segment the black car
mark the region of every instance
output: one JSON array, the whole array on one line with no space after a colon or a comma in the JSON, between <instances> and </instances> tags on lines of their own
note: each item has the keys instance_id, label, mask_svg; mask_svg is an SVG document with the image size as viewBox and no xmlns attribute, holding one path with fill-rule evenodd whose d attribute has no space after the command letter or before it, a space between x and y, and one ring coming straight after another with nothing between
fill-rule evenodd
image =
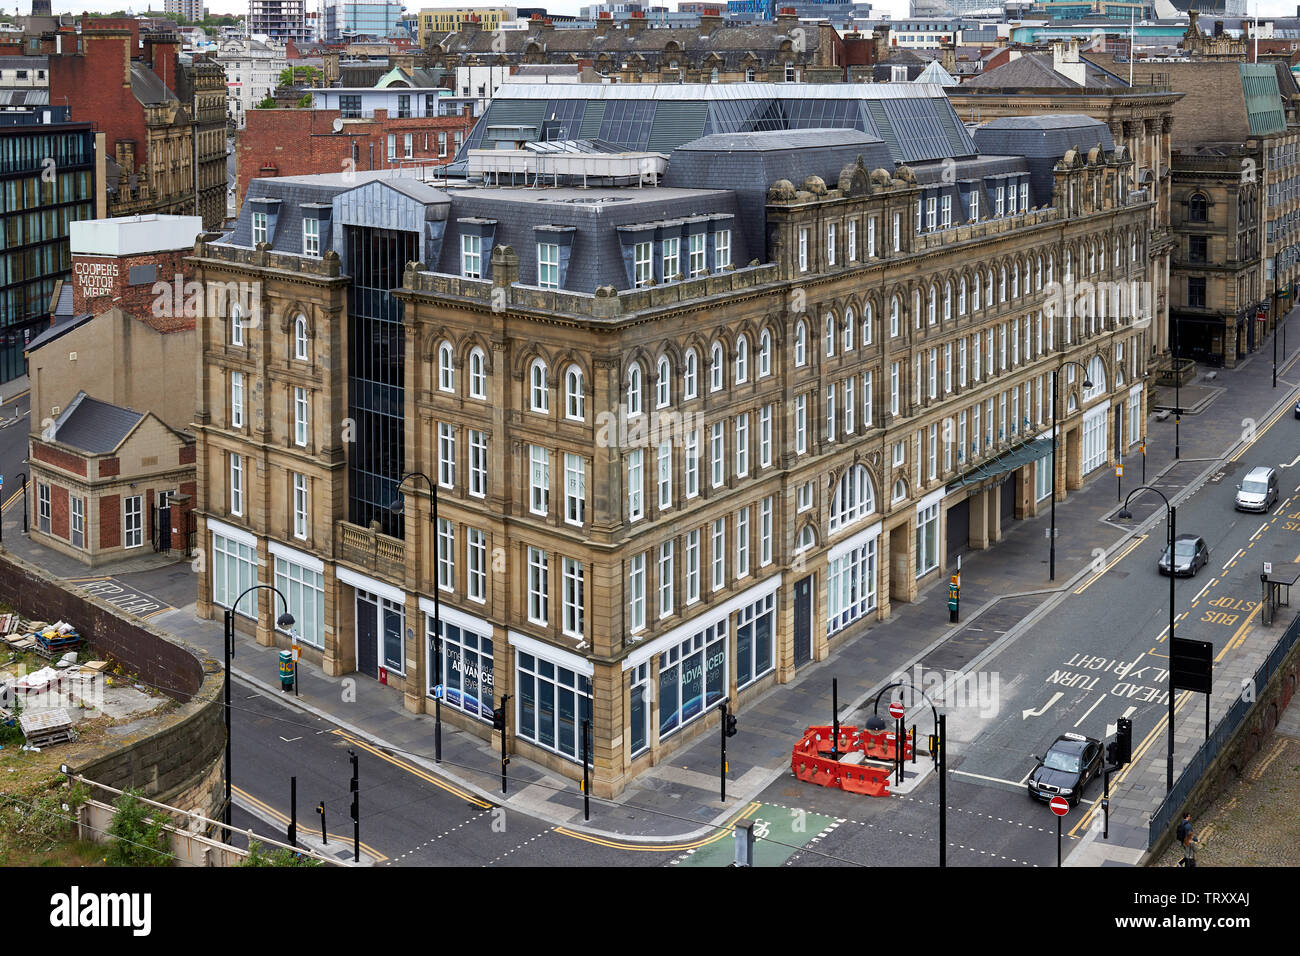
<instances>
[{"instance_id":1,"label":"black car","mask_svg":"<svg viewBox=\"0 0 1300 956\"><path fill-rule=\"evenodd\" d=\"M1174 544L1174 576L1194 576L1199 569L1207 565L1209 560L1209 549L1202 537L1190 534L1179 535ZM1170 574L1170 557L1169 548L1165 548L1158 565L1159 573Z\"/></svg>"},{"instance_id":2,"label":"black car","mask_svg":"<svg viewBox=\"0 0 1300 956\"><path fill-rule=\"evenodd\" d=\"M1101 741L1075 733L1066 733L1059 736L1042 758L1035 757L1040 763L1029 776L1027 785L1030 796L1047 802L1057 796L1065 797L1073 807L1078 804L1088 783L1100 774L1103 764L1103 750Z\"/></svg>"},{"instance_id":3,"label":"black car","mask_svg":"<svg viewBox=\"0 0 1300 956\"><path fill-rule=\"evenodd\" d=\"M1300 420L1300 402L1297 402L1297 405L1295 406L1294 413L1296 418Z\"/></svg>"}]
</instances>

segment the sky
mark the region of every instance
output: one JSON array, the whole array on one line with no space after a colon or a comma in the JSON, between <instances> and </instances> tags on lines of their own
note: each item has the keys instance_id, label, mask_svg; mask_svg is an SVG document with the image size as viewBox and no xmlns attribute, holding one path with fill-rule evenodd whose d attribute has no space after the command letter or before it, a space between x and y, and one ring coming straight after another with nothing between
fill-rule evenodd
<instances>
[{"instance_id":1,"label":"sky","mask_svg":"<svg viewBox=\"0 0 1300 956\"><path fill-rule=\"evenodd\" d=\"M55 13L79 13L85 11L106 13L127 8L140 14L149 4L143 0L55 0L52 7ZM1299 0L1248 0L1251 13L1263 16L1280 16L1295 17ZM552 12L577 14L590 0L530 0L524 3L516 2L515 6L527 5L544 6ZM249 6L246 0L207 0L210 14L246 14ZM908 12L907 0L875 0L872 5L873 13L889 13L895 18L905 17ZM408 0L407 9L412 12L428 8L476 5L488 7L492 4L470 0L422 3L418 0ZM11 1L0 0L0 8L7 12L16 8ZM23 0L19 7L22 13L30 13L30 0ZM651 4L663 5L675 10L677 0ZM307 0L309 11L316 8L318 0ZM154 7L160 10L162 6L161 0L155 0Z\"/></svg>"}]
</instances>

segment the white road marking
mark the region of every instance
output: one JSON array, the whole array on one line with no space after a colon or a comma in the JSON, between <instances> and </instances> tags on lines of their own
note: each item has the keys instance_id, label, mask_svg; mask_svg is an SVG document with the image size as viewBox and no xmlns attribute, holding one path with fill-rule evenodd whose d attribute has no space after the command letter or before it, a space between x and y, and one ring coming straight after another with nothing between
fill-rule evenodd
<instances>
[{"instance_id":1,"label":"white road marking","mask_svg":"<svg viewBox=\"0 0 1300 956\"><path fill-rule=\"evenodd\" d=\"M1223 567L1222 571L1226 571L1229 566L1245 553L1245 549L1239 549Z\"/></svg>"},{"instance_id":2,"label":"white road marking","mask_svg":"<svg viewBox=\"0 0 1300 956\"><path fill-rule=\"evenodd\" d=\"M1000 778L956 770L950 772L955 775L962 775L984 780L1001 783L1018 788L1023 785L1023 781L1018 783Z\"/></svg>"},{"instance_id":3,"label":"white road marking","mask_svg":"<svg viewBox=\"0 0 1300 956\"><path fill-rule=\"evenodd\" d=\"M1201 590L1193 599L1193 601L1198 601L1208 591L1213 581L1212 582L1205 585Z\"/></svg>"},{"instance_id":4,"label":"white road marking","mask_svg":"<svg viewBox=\"0 0 1300 956\"><path fill-rule=\"evenodd\" d=\"M1107 695L1103 693L1098 699L1073 726L1077 729L1082 723L1102 701L1106 699Z\"/></svg>"},{"instance_id":5,"label":"white road marking","mask_svg":"<svg viewBox=\"0 0 1300 956\"><path fill-rule=\"evenodd\" d=\"M300 736L292 738L284 738L283 736L279 736L281 740L287 743L297 741L303 738Z\"/></svg>"},{"instance_id":6,"label":"white road marking","mask_svg":"<svg viewBox=\"0 0 1300 956\"><path fill-rule=\"evenodd\" d=\"M1300 463L1300 455L1297 455L1290 463L1286 463L1280 464L1280 467L1283 468L1295 466L1298 463ZM1300 488L1296 489L1300 491Z\"/></svg>"},{"instance_id":7,"label":"white road marking","mask_svg":"<svg viewBox=\"0 0 1300 956\"><path fill-rule=\"evenodd\" d=\"M1264 522L1266 523L1261 524L1260 528L1253 534L1249 540L1253 542L1266 530L1268 526L1268 522Z\"/></svg>"},{"instance_id":8,"label":"white road marking","mask_svg":"<svg viewBox=\"0 0 1300 956\"><path fill-rule=\"evenodd\" d=\"M1115 735L1117 731L1117 724L1108 724L1106 730L1105 736L1108 737ZM1125 711L1122 716L1123 719L1128 719L1135 713L1137 708L1134 706L1130 706Z\"/></svg>"},{"instance_id":9,"label":"white road marking","mask_svg":"<svg viewBox=\"0 0 1300 956\"><path fill-rule=\"evenodd\" d=\"M1026 709L1022 711L1022 720L1026 719L1030 716L1040 716L1053 706L1064 696L1062 692L1057 692L1049 701L1037 710L1031 709Z\"/></svg>"}]
</instances>

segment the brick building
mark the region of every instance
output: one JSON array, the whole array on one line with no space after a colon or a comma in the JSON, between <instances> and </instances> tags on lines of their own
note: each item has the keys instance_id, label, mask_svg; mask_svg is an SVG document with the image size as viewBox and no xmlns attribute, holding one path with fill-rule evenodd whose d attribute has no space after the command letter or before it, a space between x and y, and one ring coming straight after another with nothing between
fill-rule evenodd
<instances>
[{"instance_id":1,"label":"brick building","mask_svg":"<svg viewBox=\"0 0 1300 956\"><path fill-rule=\"evenodd\" d=\"M250 110L246 115L246 126L236 136L236 169L238 197L242 204L251 180L258 177L297 176L339 172L347 170L364 171L416 166L440 166L451 162L474 123L467 106L462 114L444 115L435 107L431 114L424 114L424 96L431 95L437 105L442 98L436 94L412 89L411 94L394 93L392 99L406 96L408 116L377 108L371 115L351 115L338 109Z\"/></svg>"},{"instance_id":2,"label":"brick building","mask_svg":"<svg viewBox=\"0 0 1300 956\"><path fill-rule=\"evenodd\" d=\"M58 38L62 52L49 53L50 101L69 104L71 119L93 122L106 136L110 216L156 213L179 215L199 213L209 228L220 226L225 214L225 92L222 71L205 59L182 58L180 39L173 33L140 33L138 22L129 20L129 27L87 28L78 36L62 29Z\"/></svg>"},{"instance_id":3,"label":"brick building","mask_svg":"<svg viewBox=\"0 0 1300 956\"><path fill-rule=\"evenodd\" d=\"M303 628L303 666L373 676L394 688L410 712L429 713L439 683L445 719L494 743L490 708L511 694L505 746L566 776L579 777L577 727L592 719L595 792L609 795L710 727L722 696L742 710L942 576L956 555L997 542L1009 525L1095 477L1146 434L1142 403L1146 322L1129 291L1149 281L1150 196L1134 184L1134 163L1101 122L1086 117L1002 120L970 133L931 87L753 84L750 88L623 86L504 88L498 98L523 126L555 115L572 131L608 126L613 153L592 153L550 137L552 151L467 149L471 182L447 190L396 172L254 180L235 229L196 248L196 266L205 282L255 274L263 283L265 322L235 310L200 321L204 376L198 406L199 543L209 558L199 579L198 614L216 616L254 582L278 587ZM278 601L255 591L236 608L238 625L273 645ZM782 117L785 128L714 130L738 117ZM1058 370L1061 438L1053 466L1049 436ZM496 188L495 174L522 170L529 187Z\"/></svg>"},{"instance_id":4,"label":"brick building","mask_svg":"<svg viewBox=\"0 0 1300 956\"><path fill-rule=\"evenodd\" d=\"M31 438L29 462L34 494L31 502L30 533L33 540L75 558L91 567L173 547L173 528L178 539L183 538L193 504L195 447L193 437L172 429L154 415L95 400L81 390L41 435Z\"/></svg>"}]
</instances>

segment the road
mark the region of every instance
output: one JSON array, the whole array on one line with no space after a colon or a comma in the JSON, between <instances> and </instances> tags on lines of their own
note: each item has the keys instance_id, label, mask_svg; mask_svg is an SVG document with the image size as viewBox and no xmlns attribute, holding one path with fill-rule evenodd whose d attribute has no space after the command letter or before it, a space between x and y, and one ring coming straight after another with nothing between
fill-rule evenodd
<instances>
[{"instance_id":1,"label":"road","mask_svg":"<svg viewBox=\"0 0 1300 956\"><path fill-rule=\"evenodd\" d=\"M1155 570L1166 541L1165 508L1158 496L1146 491L1132 503L1133 521L1115 525L1137 527L1158 511L1160 519L1117 549L1031 627L999 646L980 664L971 699L947 704L950 743L948 865L1056 866L1056 822L1047 807L1027 796L1024 783L1036 760L1060 733L1074 732L1104 740L1122 715L1134 721L1134 752L1164 761L1168 704L1168 580ZM1286 406L1246 448L1176 503L1178 532L1203 535L1211 550L1210 562L1196 577L1175 581L1176 636L1212 643L1216 665L1238 650L1260 621L1260 571L1265 560L1300 573L1300 426ZM765 804L834 818L839 823L816 845L825 856L803 852L789 859L795 865L831 865L838 859L881 865L934 865L937 861L937 784L933 773L909 795L873 800L798 782L786 773L759 797ZM1266 515L1238 512L1232 507L1236 484L1251 467L1263 464L1279 469L1280 501ZM1100 814L1101 783L1088 786L1083 803L1065 818L1065 855L1085 836ZM1181 692L1176 703L1178 727L1199 728L1204 720L1204 697ZM1180 462L1157 487L1171 495L1210 463ZM1135 784L1128 769L1112 777L1112 811L1121 806ZM928 734L929 710L919 716ZM968 651L954 656L967 662L975 655Z\"/></svg>"},{"instance_id":2,"label":"road","mask_svg":"<svg viewBox=\"0 0 1300 956\"><path fill-rule=\"evenodd\" d=\"M16 476L28 471L25 463L27 458L30 414L30 391L24 388L15 395L5 394L4 388L0 386L0 397L3 401L0 405L0 475L4 475L4 486L0 493L0 499L6 506L5 510L21 508L21 483ZM21 522L21 511L16 516Z\"/></svg>"},{"instance_id":3,"label":"road","mask_svg":"<svg viewBox=\"0 0 1300 956\"><path fill-rule=\"evenodd\" d=\"M351 847L353 831L349 814L351 765L348 750L357 752L363 852L380 866L561 866L577 864L599 866L651 866L666 863L683 848L673 847L647 851L607 841L596 842L486 801L436 777L407 758L389 754L237 682L232 693L233 783L243 800L288 825L291 773L297 776L299 826L319 834L318 802L325 801L329 843L344 841ZM268 825L246 814L233 822L284 840L284 829L273 832ZM580 808L580 797L575 793L573 805Z\"/></svg>"}]
</instances>

